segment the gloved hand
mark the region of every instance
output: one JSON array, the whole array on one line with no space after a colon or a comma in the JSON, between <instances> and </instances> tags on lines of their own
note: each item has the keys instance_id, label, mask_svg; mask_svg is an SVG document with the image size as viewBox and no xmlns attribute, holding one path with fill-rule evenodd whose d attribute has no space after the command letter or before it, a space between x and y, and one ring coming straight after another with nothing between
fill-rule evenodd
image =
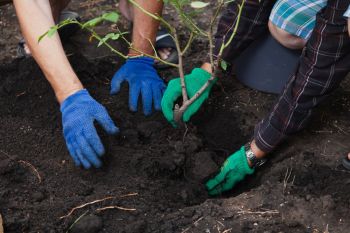
<instances>
[{"instance_id":1,"label":"gloved hand","mask_svg":"<svg viewBox=\"0 0 350 233\"><path fill-rule=\"evenodd\" d=\"M63 128L63 132L67 147L76 165L78 166L82 165L86 169L90 168L92 165L97 168L101 167L102 164L99 158L105 153L104 147L98 135L94 126L95 119L103 128L107 133L112 134L119 132L119 130L115 125L109 116L105 108L91 97L86 89L83 89L71 95L62 103L61 107Z\"/></svg>"},{"instance_id":2,"label":"gloved hand","mask_svg":"<svg viewBox=\"0 0 350 233\"><path fill-rule=\"evenodd\" d=\"M161 105L163 113L166 119L176 128L176 124L173 117L174 113L173 110L175 101L182 95L181 84L180 78L177 78L170 81L162 99ZM195 93L211 78L211 74L204 70L200 68L196 68L192 70L191 74L186 75L185 78L186 89L189 97L190 98L195 95ZM193 114L195 114L203 103L208 97L212 87L216 81L215 79L209 86L202 94L198 99L191 104L183 114L183 121L185 122L189 121Z\"/></svg>"},{"instance_id":3,"label":"gloved hand","mask_svg":"<svg viewBox=\"0 0 350 233\"><path fill-rule=\"evenodd\" d=\"M156 110L161 110L161 100L163 93L165 89L165 85L162 79L158 76L157 72L154 67L154 61L152 58L144 57L128 58L126 63L117 71L113 78L111 82L111 94L116 94L119 92L122 81L127 81L129 84L129 107L131 111L137 111L138 99L141 92L143 106L143 111L146 116L152 113L152 101Z\"/></svg>"},{"instance_id":4,"label":"gloved hand","mask_svg":"<svg viewBox=\"0 0 350 233\"><path fill-rule=\"evenodd\" d=\"M250 168L247 160L244 145L241 149L229 157L224 163L218 175L217 175L206 183L206 187L210 195L212 196L220 194L225 191L232 189L239 181L243 180L245 176L254 173L255 169Z\"/></svg>"}]
</instances>

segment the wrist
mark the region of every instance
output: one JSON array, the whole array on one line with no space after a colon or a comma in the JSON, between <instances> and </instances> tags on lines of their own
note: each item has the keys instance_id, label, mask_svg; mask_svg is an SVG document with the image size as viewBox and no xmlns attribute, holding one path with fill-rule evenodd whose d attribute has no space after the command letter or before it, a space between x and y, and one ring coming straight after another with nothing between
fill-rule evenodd
<instances>
[{"instance_id":1,"label":"wrist","mask_svg":"<svg viewBox=\"0 0 350 233\"><path fill-rule=\"evenodd\" d=\"M81 85L77 85L77 86L69 88L68 88L61 90L55 92L56 97L60 105L70 96L83 89L85 88Z\"/></svg>"},{"instance_id":2,"label":"wrist","mask_svg":"<svg viewBox=\"0 0 350 233\"><path fill-rule=\"evenodd\" d=\"M128 52L128 57L133 57L148 56L146 55L151 56L155 56L154 51L152 47L150 48L149 48L145 46L141 48L130 48Z\"/></svg>"},{"instance_id":3,"label":"wrist","mask_svg":"<svg viewBox=\"0 0 350 233\"><path fill-rule=\"evenodd\" d=\"M254 140L250 143L247 143L245 146L245 151L247 160L249 167L254 168L258 167L262 165L266 162L266 159L263 158L268 154L258 148Z\"/></svg>"},{"instance_id":4,"label":"wrist","mask_svg":"<svg viewBox=\"0 0 350 233\"><path fill-rule=\"evenodd\" d=\"M202 64L201 69L202 69L206 71L211 74L212 74L212 67L210 63L209 63L206 62Z\"/></svg>"},{"instance_id":5,"label":"wrist","mask_svg":"<svg viewBox=\"0 0 350 233\"><path fill-rule=\"evenodd\" d=\"M260 159L265 157L267 153L266 153L260 149L258 147L255 142L255 140L254 140L250 143L250 147L252 151L256 156L259 160Z\"/></svg>"}]
</instances>

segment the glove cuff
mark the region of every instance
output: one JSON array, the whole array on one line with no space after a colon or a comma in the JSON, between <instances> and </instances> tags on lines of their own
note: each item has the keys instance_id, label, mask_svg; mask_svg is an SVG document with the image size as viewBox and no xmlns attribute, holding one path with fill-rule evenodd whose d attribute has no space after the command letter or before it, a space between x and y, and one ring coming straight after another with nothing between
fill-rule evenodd
<instances>
[{"instance_id":1,"label":"glove cuff","mask_svg":"<svg viewBox=\"0 0 350 233\"><path fill-rule=\"evenodd\" d=\"M62 112L73 102L78 98L85 96L90 96L89 92L85 89L81 89L83 90L80 90L72 94L65 99L61 105L60 110Z\"/></svg>"},{"instance_id":2,"label":"glove cuff","mask_svg":"<svg viewBox=\"0 0 350 233\"><path fill-rule=\"evenodd\" d=\"M238 165L240 170L246 174L252 175L255 171L255 169L250 167L247 159L246 154L245 148L246 147L242 146L238 154L239 157L237 161Z\"/></svg>"},{"instance_id":3,"label":"glove cuff","mask_svg":"<svg viewBox=\"0 0 350 233\"><path fill-rule=\"evenodd\" d=\"M201 68L194 68L191 73L191 75L193 75L197 77L200 77L208 79L211 77L211 74L205 70Z\"/></svg>"},{"instance_id":4,"label":"glove cuff","mask_svg":"<svg viewBox=\"0 0 350 233\"><path fill-rule=\"evenodd\" d=\"M211 74L205 70L201 68L194 68L192 71L190 76L192 76L200 79L204 79L205 81L209 80L212 76L212 74ZM216 77L211 83L210 87L211 87L216 83L217 79Z\"/></svg>"},{"instance_id":5,"label":"glove cuff","mask_svg":"<svg viewBox=\"0 0 350 233\"><path fill-rule=\"evenodd\" d=\"M126 60L126 63L138 63L138 64L142 63L144 64L153 66L155 61L154 59L149 57L143 56L139 56L137 57L131 57Z\"/></svg>"}]
</instances>

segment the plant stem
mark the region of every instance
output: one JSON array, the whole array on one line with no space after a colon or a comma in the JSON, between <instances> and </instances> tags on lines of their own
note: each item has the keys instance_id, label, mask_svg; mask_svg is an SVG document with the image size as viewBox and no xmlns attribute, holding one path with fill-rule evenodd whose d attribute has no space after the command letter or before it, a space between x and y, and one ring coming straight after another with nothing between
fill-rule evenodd
<instances>
[{"instance_id":1,"label":"plant stem","mask_svg":"<svg viewBox=\"0 0 350 233\"><path fill-rule=\"evenodd\" d=\"M243 0L241 5L238 5L239 9L239 10L236 21L234 29L231 35L230 36L229 40L226 43L224 39L220 49L218 56L218 57L222 57L221 56L225 48L227 48L232 41L236 34L239 24L241 16L242 11L246 0Z\"/></svg>"},{"instance_id":2,"label":"plant stem","mask_svg":"<svg viewBox=\"0 0 350 233\"><path fill-rule=\"evenodd\" d=\"M126 59L129 57L127 56L126 56L120 52L113 48L113 46L112 46L101 38L95 31L87 27L83 27L83 24L76 20L72 20L72 23L75 23L79 25L80 27L85 29L89 31L93 37L100 41L101 42L110 49L110 50L118 55L123 58Z\"/></svg>"},{"instance_id":3,"label":"plant stem","mask_svg":"<svg viewBox=\"0 0 350 233\"><path fill-rule=\"evenodd\" d=\"M180 44L177 33L176 35L175 33L174 37L177 51L178 51L179 58L177 59L179 60L178 67L181 84L182 95L183 101L183 105L187 100L188 102L188 96L186 88L184 73L183 66L183 55L181 51L181 49Z\"/></svg>"},{"instance_id":4,"label":"plant stem","mask_svg":"<svg viewBox=\"0 0 350 233\"><path fill-rule=\"evenodd\" d=\"M183 56L187 51L192 43L194 38L194 34L192 31L190 34L190 37L185 47L182 51L183 52L181 52Z\"/></svg>"},{"instance_id":5,"label":"plant stem","mask_svg":"<svg viewBox=\"0 0 350 233\"><path fill-rule=\"evenodd\" d=\"M216 76L215 74L218 67L219 62L218 61L215 65L214 61L214 57L213 50L214 46L213 37L213 30L214 24L215 24L219 14L224 4L224 0L218 0L219 4L210 22L209 30L208 34L209 48L209 54L211 67L212 69L212 73Z\"/></svg>"}]
</instances>

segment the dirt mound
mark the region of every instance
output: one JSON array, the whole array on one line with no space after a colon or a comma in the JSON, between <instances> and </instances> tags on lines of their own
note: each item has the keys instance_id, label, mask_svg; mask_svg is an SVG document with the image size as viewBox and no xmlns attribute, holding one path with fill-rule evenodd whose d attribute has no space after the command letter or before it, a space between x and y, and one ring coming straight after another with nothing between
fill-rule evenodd
<instances>
[{"instance_id":1,"label":"dirt mound","mask_svg":"<svg viewBox=\"0 0 350 233\"><path fill-rule=\"evenodd\" d=\"M330 232L346 232L349 228L349 174L338 167L336 157L328 158L318 153L341 155L341 150L319 148L325 136L310 130L292 140L294 146L281 148L269 164L225 196L217 199L209 199L202 183L221 165L227 156L249 139L254 125L261 116L268 111L275 97L243 88L227 77L222 80L223 91L220 86L214 89L212 97L186 130L172 128L158 112L146 118L140 113L131 113L128 109L128 94L126 86L118 96L109 96L109 79L117 68L115 64L107 58L91 63L78 54L69 57L77 73L94 98L105 106L122 132L114 138L100 132L107 150L102 169L86 171L75 167L66 149L62 135L61 116L53 93L33 59L15 60L8 64L0 66L0 149L0 212L4 220L5 232L65 232L69 229L73 232L268 232L303 232L324 231L328 225ZM327 133L327 139L343 144L346 137ZM70 216L59 218L69 213L72 208L108 197L107 199L75 210ZM345 99L337 104L349 103L349 92L342 92L340 96ZM114 206L113 209L96 210L107 206ZM345 118L349 111L344 111L340 116ZM318 131L329 130L325 128L316 127Z\"/></svg>"}]
</instances>

